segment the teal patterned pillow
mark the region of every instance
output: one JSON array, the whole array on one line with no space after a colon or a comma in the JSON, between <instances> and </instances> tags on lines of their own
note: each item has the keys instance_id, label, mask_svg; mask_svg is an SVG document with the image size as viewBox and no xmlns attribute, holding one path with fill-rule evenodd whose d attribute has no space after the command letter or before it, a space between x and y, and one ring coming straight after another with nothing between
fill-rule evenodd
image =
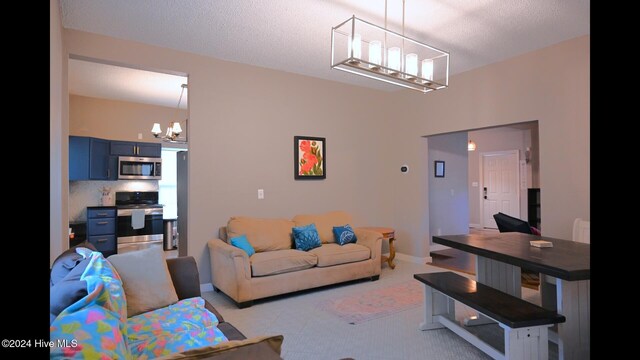
<instances>
[{"instance_id":1,"label":"teal patterned pillow","mask_svg":"<svg viewBox=\"0 0 640 360\"><path fill-rule=\"evenodd\" d=\"M293 227L292 230L296 249L307 251L317 247L321 247L321 242L316 227L314 223L305 226Z\"/></svg>"},{"instance_id":2,"label":"teal patterned pillow","mask_svg":"<svg viewBox=\"0 0 640 360\"><path fill-rule=\"evenodd\" d=\"M249 242L245 235L244 234L233 238L232 237L230 241L232 245L239 248L243 250L247 253L248 256L253 256L251 255L255 254L255 250Z\"/></svg>"},{"instance_id":3,"label":"teal patterned pillow","mask_svg":"<svg viewBox=\"0 0 640 360\"><path fill-rule=\"evenodd\" d=\"M348 223L344 226L338 227L333 227L333 231L336 243L340 245L344 245L348 243L354 243L358 240L352 228Z\"/></svg>"}]
</instances>

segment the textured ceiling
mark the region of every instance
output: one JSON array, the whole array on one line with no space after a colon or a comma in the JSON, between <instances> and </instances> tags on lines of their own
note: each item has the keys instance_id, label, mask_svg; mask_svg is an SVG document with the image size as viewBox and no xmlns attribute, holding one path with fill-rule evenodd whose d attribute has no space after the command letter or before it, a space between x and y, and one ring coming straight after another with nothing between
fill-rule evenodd
<instances>
[{"instance_id":1,"label":"textured ceiling","mask_svg":"<svg viewBox=\"0 0 640 360\"><path fill-rule=\"evenodd\" d=\"M64 27L205 55L227 60L384 90L397 90L396 86L330 69L330 29L353 15L382 26L384 25L384 0L191 0L187 1L157 0L61 0ZM583 0L406 0L405 35L450 52L452 75L590 33L590 2ZM402 0L388 0L388 29L401 32Z\"/></svg>"},{"instance_id":2,"label":"textured ceiling","mask_svg":"<svg viewBox=\"0 0 640 360\"><path fill-rule=\"evenodd\" d=\"M99 98L128 101L177 108L183 84L187 84L187 77L135 69L74 59L70 59L68 71L68 86L70 94ZM186 88L180 103L180 108L186 109L188 91Z\"/></svg>"}]
</instances>

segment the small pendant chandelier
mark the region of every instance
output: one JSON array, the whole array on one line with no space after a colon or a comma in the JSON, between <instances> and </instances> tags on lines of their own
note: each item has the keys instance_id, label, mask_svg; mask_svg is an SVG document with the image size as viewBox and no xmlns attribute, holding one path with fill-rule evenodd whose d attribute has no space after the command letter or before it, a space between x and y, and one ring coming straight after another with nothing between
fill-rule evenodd
<instances>
[{"instance_id":1,"label":"small pendant chandelier","mask_svg":"<svg viewBox=\"0 0 640 360\"><path fill-rule=\"evenodd\" d=\"M385 27L381 27L353 16L332 29L331 44L331 68L344 71L382 81L426 93L448 87L449 67L449 53L404 36L405 0L402 1L402 34L387 30L387 0L385 0Z\"/></svg>"},{"instance_id":2,"label":"small pendant chandelier","mask_svg":"<svg viewBox=\"0 0 640 360\"><path fill-rule=\"evenodd\" d=\"M183 144L187 144L187 138L180 138L180 135L183 131L179 121L174 122L170 122L166 132L164 136L159 136L162 132L161 128L159 123L154 123L151 131L156 138L160 138L162 141L166 142ZM181 86L182 88L178 102L177 108L177 112L179 113L181 101L184 92L187 87L187 84L182 84ZM185 119L185 127L186 125L187 119Z\"/></svg>"}]
</instances>

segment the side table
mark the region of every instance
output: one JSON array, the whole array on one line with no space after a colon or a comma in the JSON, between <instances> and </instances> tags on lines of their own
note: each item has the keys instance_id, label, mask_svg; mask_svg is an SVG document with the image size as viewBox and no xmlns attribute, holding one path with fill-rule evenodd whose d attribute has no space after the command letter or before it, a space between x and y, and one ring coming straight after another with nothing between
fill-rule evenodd
<instances>
[{"instance_id":1,"label":"side table","mask_svg":"<svg viewBox=\"0 0 640 360\"><path fill-rule=\"evenodd\" d=\"M382 260L381 258L382 263L387 262L390 268L393 269L395 268L395 264L392 263L395 257L395 249L393 244L395 240L395 232L393 228L381 227L361 227L364 229L371 230L382 234L383 238L389 241L389 257L382 255Z\"/></svg>"}]
</instances>

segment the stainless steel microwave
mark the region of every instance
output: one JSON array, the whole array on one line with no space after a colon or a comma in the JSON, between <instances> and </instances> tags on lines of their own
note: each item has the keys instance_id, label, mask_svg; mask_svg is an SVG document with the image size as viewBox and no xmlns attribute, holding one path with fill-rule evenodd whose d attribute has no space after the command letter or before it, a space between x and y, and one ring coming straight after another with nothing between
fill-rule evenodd
<instances>
[{"instance_id":1,"label":"stainless steel microwave","mask_svg":"<svg viewBox=\"0 0 640 360\"><path fill-rule=\"evenodd\" d=\"M138 157L126 157L122 156L118 158L118 179L131 179L154 180L161 180L162 158Z\"/></svg>"}]
</instances>

